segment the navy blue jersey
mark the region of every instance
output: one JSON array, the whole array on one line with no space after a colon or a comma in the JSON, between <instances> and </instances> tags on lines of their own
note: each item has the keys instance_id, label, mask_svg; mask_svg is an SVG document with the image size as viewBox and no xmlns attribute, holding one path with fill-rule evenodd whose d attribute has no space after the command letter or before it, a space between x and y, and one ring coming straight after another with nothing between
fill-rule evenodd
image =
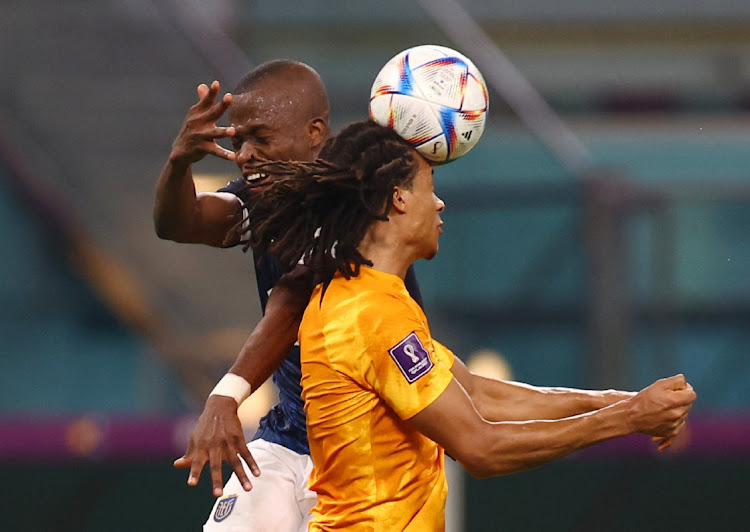
<instances>
[{"instance_id":1,"label":"navy blue jersey","mask_svg":"<svg viewBox=\"0 0 750 532\"><path fill-rule=\"evenodd\" d=\"M279 402L261 420L254 439L261 439L281 445L300 454L309 454L309 449L306 432L306 423L303 400L301 396L301 374L299 345L295 345L277 370L273 374L272 379L279 392ZM278 261L268 253L261 256L253 252L257 285L262 309L264 313L272 289L284 273ZM405 278L406 288L419 305L423 306L420 292L413 267L410 267ZM243 202L247 200L248 189L243 190L246 183L243 177L231 182L219 192L232 192Z\"/></svg>"}]
</instances>

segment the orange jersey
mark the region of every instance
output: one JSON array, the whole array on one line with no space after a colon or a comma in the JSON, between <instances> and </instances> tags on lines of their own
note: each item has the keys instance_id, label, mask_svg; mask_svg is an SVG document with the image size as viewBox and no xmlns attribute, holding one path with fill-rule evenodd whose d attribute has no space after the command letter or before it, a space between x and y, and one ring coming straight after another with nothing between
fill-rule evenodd
<instances>
[{"instance_id":1,"label":"orange jersey","mask_svg":"<svg viewBox=\"0 0 750 532\"><path fill-rule=\"evenodd\" d=\"M444 510L447 491L444 468L444 451L437 444L414 429L405 421L421 411L443 393L453 377L450 369L454 361L454 354L432 339L423 310L409 295L402 280L394 275L363 267L359 276L349 280L337 275L327 288L321 304L321 285L315 289L299 329L303 393L311 454L314 466L309 487L319 495L309 530L435 531L444 529Z\"/></svg>"}]
</instances>

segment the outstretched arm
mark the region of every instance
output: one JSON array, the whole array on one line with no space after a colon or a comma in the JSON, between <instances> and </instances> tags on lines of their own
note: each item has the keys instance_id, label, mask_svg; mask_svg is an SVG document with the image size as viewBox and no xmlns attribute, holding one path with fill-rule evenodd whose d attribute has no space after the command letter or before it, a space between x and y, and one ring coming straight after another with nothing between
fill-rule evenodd
<instances>
[{"instance_id":1,"label":"outstretched arm","mask_svg":"<svg viewBox=\"0 0 750 532\"><path fill-rule=\"evenodd\" d=\"M245 378L255 390L267 380L279 366L297 340L299 326L306 307L310 299L315 283L313 272L307 266L300 264L291 271L283 275L274 287L267 302L265 314L245 343L237 359L229 371Z\"/></svg>"},{"instance_id":2,"label":"outstretched arm","mask_svg":"<svg viewBox=\"0 0 750 532\"><path fill-rule=\"evenodd\" d=\"M216 140L234 135L234 127L217 127L216 122L224 113L233 100L231 94L225 94L220 101L215 102L220 86L215 80L209 87L202 83L197 89L199 100L189 111L179 133L174 141L169 157L156 184L156 196L153 215L155 230L159 237L180 242L201 243L219 247L227 245L224 240L228 232L239 219L240 203L234 195L227 193L196 193L191 166L209 154L232 161L236 154L218 145Z\"/></svg>"},{"instance_id":3,"label":"outstretched arm","mask_svg":"<svg viewBox=\"0 0 750 532\"><path fill-rule=\"evenodd\" d=\"M670 378L659 380L633 397L594 411L555 420L538 420L491 422L484 419L475 408L468 394L455 378L438 398L408 421L418 430L441 445L473 475L480 477L504 475L529 469L563 457L574 451L598 442L638 432L661 438L671 439L681 430L696 395L682 374Z\"/></svg>"},{"instance_id":4,"label":"outstretched arm","mask_svg":"<svg viewBox=\"0 0 750 532\"><path fill-rule=\"evenodd\" d=\"M291 272L284 275L275 286L266 305L266 313L244 344L236 361L230 369L230 373L244 378L254 391L277 369L295 343L300 322L313 288L313 274L304 266L300 265ZM204 409L190 438L185 455L175 461L174 466L180 468L190 468L188 485L195 486L204 467L209 462L214 495L219 498L223 492L222 463L229 462L246 492L253 488L238 456L242 457L248 465L253 475L258 476L260 471L246 445L240 421L237 414L238 404L234 398L223 395L213 394L208 397Z\"/></svg>"},{"instance_id":5,"label":"outstretched arm","mask_svg":"<svg viewBox=\"0 0 750 532\"><path fill-rule=\"evenodd\" d=\"M470 396L473 403L483 418L489 421L514 421L534 419L544 419L548 420L559 419L600 409L635 396L635 392L611 390L584 390L556 387L538 387L522 383L485 377L470 372L460 359L456 358L451 370L458 381Z\"/></svg>"}]
</instances>

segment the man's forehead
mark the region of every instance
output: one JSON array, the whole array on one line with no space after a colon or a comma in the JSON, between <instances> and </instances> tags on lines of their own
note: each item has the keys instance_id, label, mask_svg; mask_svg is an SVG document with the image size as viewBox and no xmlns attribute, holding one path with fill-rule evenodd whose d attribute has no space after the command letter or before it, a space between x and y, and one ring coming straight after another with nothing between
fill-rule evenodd
<instances>
[{"instance_id":1,"label":"man's forehead","mask_svg":"<svg viewBox=\"0 0 750 532\"><path fill-rule=\"evenodd\" d=\"M305 94L304 91L294 90L270 90L262 86L248 90L249 91L233 96L233 102L230 106L230 111L232 107L239 108L256 108L268 111L272 109L277 112L287 109L294 109L300 107Z\"/></svg>"},{"instance_id":2,"label":"man's forehead","mask_svg":"<svg viewBox=\"0 0 750 532\"><path fill-rule=\"evenodd\" d=\"M434 165L416 150L414 150L414 158L416 161L418 170L425 171L429 170L431 175L434 169Z\"/></svg>"},{"instance_id":3,"label":"man's forehead","mask_svg":"<svg viewBox=\"0 0 750 532\"><path fill-rule=\"evenodd\" d=\"M263 125L272 128L296 127L297 122L302 119L300 115L301 109L298 101L280 93L275 94L264 91L250 91L235 96L229 108L229 121L236 126L254 127Z\"/></svg>"},{"instance_id":4,"label":"man's forehead","mask_svg":"<svg viewBox=\"0 0 750 532\"><path fill-rule=\"evenodd\" d=\"M426 159L417 153L415 157L417 161L417 172L416 179L421 180L428 186L432 186L434 183L434 166Z\"/></svg>"}]
</instances>

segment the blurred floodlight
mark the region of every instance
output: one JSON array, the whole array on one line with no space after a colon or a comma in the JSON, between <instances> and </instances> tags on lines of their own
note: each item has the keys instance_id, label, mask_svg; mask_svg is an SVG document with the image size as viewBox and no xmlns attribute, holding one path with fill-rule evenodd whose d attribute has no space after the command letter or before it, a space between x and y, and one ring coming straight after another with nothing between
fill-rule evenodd
<instances>
[{"instance_id":1,"label":"blurred floodlight","mask_svg":"<svg viewBox=\"0 0 750 532\"><path fill-rule=\"evenodd\" d=\"M481 349L471 354L468 360L467 366L470 371L483 376L506 380L512 380L512 371L510 365L505 358L500 352L490 349Z\"/></svg>"},{"instance_id":2,"label":"blurred floodlight","mask_svg":"<svg viewBox=\"0 0 750 532\"><path fill-rule=\"evenodd\" d=\"M104 439L104 434L100 426L93 420L86 417L75 420L67 426L65 436L66 443L69 451L78 456L88 456L94 453L100 446Z\"/></svg>"}]
</instances>

